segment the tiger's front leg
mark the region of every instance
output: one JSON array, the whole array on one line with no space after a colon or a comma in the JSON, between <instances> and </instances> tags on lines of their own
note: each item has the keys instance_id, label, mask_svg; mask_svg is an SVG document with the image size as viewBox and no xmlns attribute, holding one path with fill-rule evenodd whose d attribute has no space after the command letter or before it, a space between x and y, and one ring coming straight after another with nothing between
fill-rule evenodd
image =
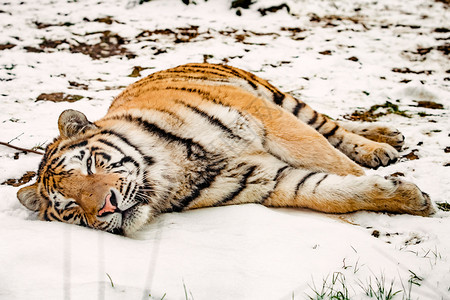
<instances>
[{"instance_id":1,"label":"tiger's front leg","mask_svg":"<svg viewBox=\"0 0 450 300\"><path fill-rule=\"evenodd\" d=\"M428 195L424 193L414 184L394 178L385 178L378 176L341 176L333 174L315 172L286 166L279 169L273 191L263 204L272 207L301 207L329 213L347 213L361 210L378 211L394 213L404 213L422 216L429 216L435 212Z\"/></svg>"}]
</instances>

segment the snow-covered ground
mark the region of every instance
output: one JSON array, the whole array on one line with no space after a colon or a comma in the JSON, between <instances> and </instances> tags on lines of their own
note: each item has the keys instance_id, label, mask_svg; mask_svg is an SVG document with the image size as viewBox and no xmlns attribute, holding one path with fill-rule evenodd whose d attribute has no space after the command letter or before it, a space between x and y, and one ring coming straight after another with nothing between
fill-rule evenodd
<instances>
[{"instance_id":1,"label":"snow-covered ground","mask_svg":"<svg viewBox=\"0 0 450 300\"><path fill-rule=\"evenodd\" d=\"M301 98L318 110L334 118L340 118L358 109L367 109L376 104L394 103L412 118L389 113L380 120L400 129L407 138L403 155L412 154L391 166L366 172L387 175L397 173L414 182L437 203L447 203L450 192L450 120L449 8L444 3L431 0L319 0L259 0L248 9L230 10L231 0L196 0L197 5L184 5L181 0L153 0L138 6L138 0L5 0L0 5L0 141L26 148L45 145L57 135L56 121L61 111L68 108L81 110L92 120L100 118L123 87L149 73L189 62L224 62L253 72ZM164 215L132 239L65 224L43 222L19 204L15 195L18 188L3 183L0 188L0 299L304 299L322 292L329 296L346 295L352 299L383 298L379 286L397 293L393 299L450 299L450 213L440 210L431 218L361 212L345 215L328 215L306 210L272 209L256 205L247 205L205 209ZM32 153L26 154L0 145L0 183L19 178L28 171L36 171L41 156ZM81 95L83 99L73 102L35 101L40 94L61 93L65 95ZM283 3L288 6L264 16L258 10ZM443 109L418 107L418 101L432 101L443 105ZM143 68L138 78L129 76L137 65Z\"/></svg>"}]
</instances>

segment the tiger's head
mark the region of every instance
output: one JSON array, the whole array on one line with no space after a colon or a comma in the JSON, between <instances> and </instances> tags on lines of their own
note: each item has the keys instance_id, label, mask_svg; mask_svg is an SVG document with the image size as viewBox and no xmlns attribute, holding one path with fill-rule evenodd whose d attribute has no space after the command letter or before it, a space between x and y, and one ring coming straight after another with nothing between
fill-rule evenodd
<instances>
[{"instance_id":1,"label":"tiger's head","mask_svg":"<svg viewBox=\"0 0 450 300\"><path fill-rule=\"evenodd\" d=\"M48 146L39 167L37 182L30 186L20 189L17 194L19 201L28 209L39 212L39 219L50 221L55 220L84 226L114 233L129 235L142 227L154 213L155 205L159 197L164 197L163 192L158 190L164 180L161 171L162 167L150 156L141 152L138 148L132 146L130 140L122 135L119 130L106 129L88 121L85 115L80 112L72 110L66 110L59 116L58 125L61 134L53 143Z\"/></svg>"}]
</instances>

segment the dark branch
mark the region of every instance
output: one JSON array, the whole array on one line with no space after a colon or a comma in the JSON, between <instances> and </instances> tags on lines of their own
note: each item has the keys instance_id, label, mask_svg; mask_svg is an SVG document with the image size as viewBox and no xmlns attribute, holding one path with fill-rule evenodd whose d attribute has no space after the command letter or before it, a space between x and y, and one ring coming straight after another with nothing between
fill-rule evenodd
<instances>
[{"instance_id":1,"label":"dark branch","mask_svg":"<svg viewBox=\"0 0 450 300\"><path fill-rule=\"evenodd\" d=\"M0 145L4 145L4 146L8 147L21 151L25 152L29 152L41 155L44 155L44 153L42 152L30 149L27 149L15 146L12 145L4 142L0 142Z\"/></svg>"}]
</instances>

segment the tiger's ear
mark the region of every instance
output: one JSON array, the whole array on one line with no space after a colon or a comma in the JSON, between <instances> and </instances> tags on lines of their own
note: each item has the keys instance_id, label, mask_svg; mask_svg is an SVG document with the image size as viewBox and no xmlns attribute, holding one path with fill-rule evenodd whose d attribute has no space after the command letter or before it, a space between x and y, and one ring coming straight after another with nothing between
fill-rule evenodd
<instances>
[{"instance_id":1,"label":"tiger's ear","mask_svg":"<svg viewBox=\"0 0 450 300\"><path fill-rule=\"evenodd\" d=\"M33 184L33 185L21 188L17 193L17 196L20 202L27 208L33 211L37 211L39 210L41 205L41 201L39 196L37 192L37 183Z\"/></svg>"},{"instance_id":2,"label":"tiger's ear","mask_svg":"<svg viewBox=\"0 0 450 300\"><path fill-rule=\"evenodd\" d=\"M59 117L58 122L58 126L60 134L63 138L70 138L79 134L86 132L87 130L97 128L92 122L88 121L87 117L82 113L75 110L69 109L64 111L63 111Z\"/></svg>"}]
</instances>

